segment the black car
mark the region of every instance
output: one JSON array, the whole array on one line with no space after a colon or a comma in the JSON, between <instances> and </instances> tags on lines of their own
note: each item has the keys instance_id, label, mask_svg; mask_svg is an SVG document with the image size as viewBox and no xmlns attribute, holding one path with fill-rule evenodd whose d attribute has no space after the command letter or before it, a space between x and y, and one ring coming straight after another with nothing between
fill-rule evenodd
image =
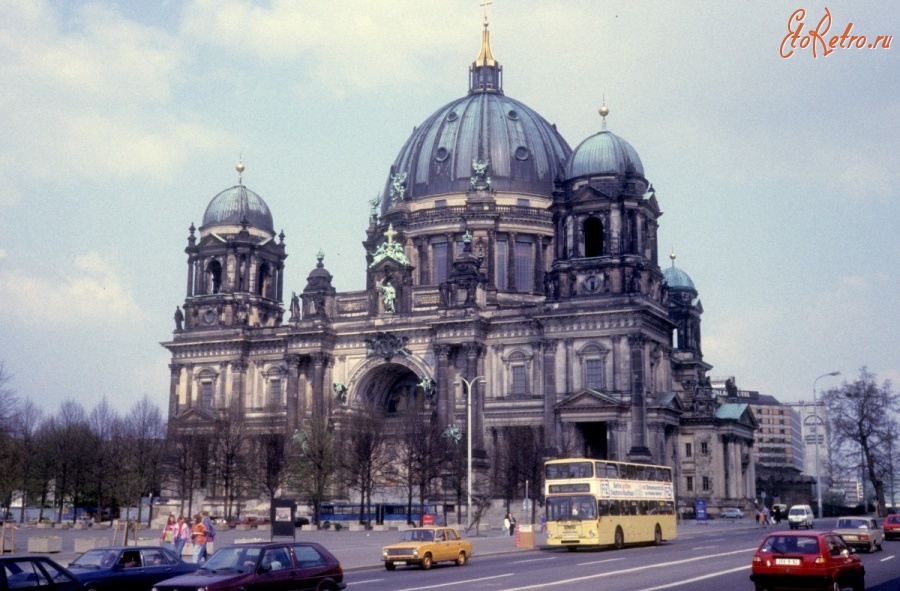
<instances>
[{"instance_id":1,"label":"black car","mask_svg":"<svg viewBox=\"0 0 900 591\"><path fill-rule=\"evenodd\" d=\"M39 588L45 591L81 591L83 587L80 581L69 571L65 567L46 557L29 555L27 556L0 556L0 591L6 591L10 589Z\"/></svg>"},{"instance_id":2,"label":"black car","mask_svg":"<svg viewBox=\"0 0 900 591\"><path fill-rule=\"evenodd\" d=\"M87 591L149 591L157 582L180 575L196 571L200 565L185 562L167 549L157 546L118 546L88 550L69 565L69 569L83 584Z\"/></svg>"},{"instance_id":3,"label":"black car","mask_svg":"<svg viewBox=\"0 0 900 591\"><path fill-rule=\"evenodd\" d=\"M303 542L278 542L274 543L254 543L234 545L217 550L195 573L172 578L154 586L152 591L166 591L202 589L206 591L234 591L240 589L252 589L256 591L270 591L301 588L322 591L338 591L347 587L343 580L343 570L338 560L320 544Z\"/></svg>"}]
</instances>

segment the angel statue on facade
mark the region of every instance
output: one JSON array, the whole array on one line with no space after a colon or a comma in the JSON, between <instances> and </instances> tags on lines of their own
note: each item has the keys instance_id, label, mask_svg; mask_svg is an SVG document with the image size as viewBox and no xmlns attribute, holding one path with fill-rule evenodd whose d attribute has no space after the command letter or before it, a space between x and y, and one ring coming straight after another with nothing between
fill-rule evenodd
<instances>
[{"instance_id":1,"label":"angel statue on facade","mask_svg":"<svg viewBox=\"0 0 900 591\"><path fill-rule=\"evenodd\" d=\"M346 385L340 382L334 382L333 386L336 396L336 402L342 406L347 404L347 389Z\"/></svg>"}]
</instances>

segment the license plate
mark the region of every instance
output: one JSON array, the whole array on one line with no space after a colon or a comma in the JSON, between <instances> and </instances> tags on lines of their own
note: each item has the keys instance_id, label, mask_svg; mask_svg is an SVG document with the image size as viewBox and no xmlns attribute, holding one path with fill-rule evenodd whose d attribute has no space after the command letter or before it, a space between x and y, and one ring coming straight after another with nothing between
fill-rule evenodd
<instances>
[{"instance_id":1,"label":"license plate","mask_svg":"<svg viewBox=\"0 0 900 591\"><path fill-rule=\"evenodd\" d=\"M793 566L797 566L801 563L800 559L794 558L776 558L775 563L776 565Z\"/></svg>"},{"instance_id":2,"label":"license plate","mask_svg":"<svg viewBox=\"0 0 900 591\"><path fill-rule=\"evenodd\" d=\"M406 565L406 561L394 561L392 562L396 565Z\"/></svg>"},{"instance_id":3,"label":"license plate","mask_svg":"<svg viewBox=\"0 0 900 591\"><path fill-rule=\"evenodd\" d=\"M858 536L854 535L843 535L845 536L841 536L846 540L857 540L858 538Z\"/></svg>"}]
</instances>

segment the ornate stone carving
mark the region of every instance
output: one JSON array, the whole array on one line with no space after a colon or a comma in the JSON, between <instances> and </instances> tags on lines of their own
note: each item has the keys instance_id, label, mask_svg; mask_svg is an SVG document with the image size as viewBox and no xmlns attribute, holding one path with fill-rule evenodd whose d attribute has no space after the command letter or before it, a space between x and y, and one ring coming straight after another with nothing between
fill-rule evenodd
<instances>
[{"instance_id":1,"label":"ornate stone carving","mask_svg":"<svg viewBox=\"0 0 900 591\"><path fill-rule=\"evenodd\" d=\"M435 401L436 391L436 383L434 379L426 376L422 378L418 385L422 389L426 399L433 403Z\"/></svg>"},{"instance_id":2,"label":"ornate stone carving","mask_svg":"<svg viewBox=\"0 0 900 591\"><path fill-rule=\"evenodd\" d=\"M492 181L490 177L487 173L490 163L489 159L487 160L479 160L478 158L474 158L472 163L473 175L470 179L470 190L491 190L492 186Z\"/></svg>"},{"instance_id":3,"label":"ornate stone carving","mask_svg":"<svg viewBox=\"0 0 900 591\"><path fill-rule=\"evenodd\" d=\"M399 337L393 334L385 333L379 333L373 338L366 338L367 357L372 357L376 356L381 357L388 361L395 356L408 356L412 353L405 347L408 341L408 337Z\"/></svg>"},{"instance_id":4,"label":"ornate stone carving","mask_svg":"<svg viewBox=\"0 0 900 591\"><path fill-rule=\"evenodd\" d=\"M334 382L333 386L336 396L335 400L339 405L343 406L347 404L347 386L340 382Z\"/></svg>"},{"instance_id":5,"label":"ornate stone carving","mask_svg":"<svg viewBox=\"0 0 900 591\"><path fill-rule=\"evenodd\" d=\"M393 202L404 200L406 197L408 176L408 172L398 172L392 175L390 193L392 203Z\"/></svg>"},{"instance_id":6,"label":"ornate stone carving","mask_svg":"<svg viewBox=\"0 0 900 591\"><path fill-rule=\"evenodd\" d=\"M370 268L374 266L386 258L390 258L403 265L409 266L411 263L407 256L404 254L402 245L398 242L394 242L393 238L399 233L393 229L393 225L389 223L389 229L383 233L387 240L381 243L372 255L373 259Z\"/></svg>"}]
</instances>

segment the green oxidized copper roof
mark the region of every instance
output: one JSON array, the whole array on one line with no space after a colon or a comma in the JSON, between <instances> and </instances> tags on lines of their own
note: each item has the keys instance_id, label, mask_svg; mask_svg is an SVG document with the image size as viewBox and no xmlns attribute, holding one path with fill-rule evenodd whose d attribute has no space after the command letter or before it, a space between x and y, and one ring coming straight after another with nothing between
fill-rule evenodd
<instances>
[{"instance_id":1,"label":"green oxidized copper roof","mask_svg":"<svg viewBox=\"0 0 900 591\"><path fill-rule=\"evenodd\" d=\"M748 409L749 405L745 403L724 403L717 409L716 416L718 419L729 420L739 420Z\"/></svg>"}]
</instances>

